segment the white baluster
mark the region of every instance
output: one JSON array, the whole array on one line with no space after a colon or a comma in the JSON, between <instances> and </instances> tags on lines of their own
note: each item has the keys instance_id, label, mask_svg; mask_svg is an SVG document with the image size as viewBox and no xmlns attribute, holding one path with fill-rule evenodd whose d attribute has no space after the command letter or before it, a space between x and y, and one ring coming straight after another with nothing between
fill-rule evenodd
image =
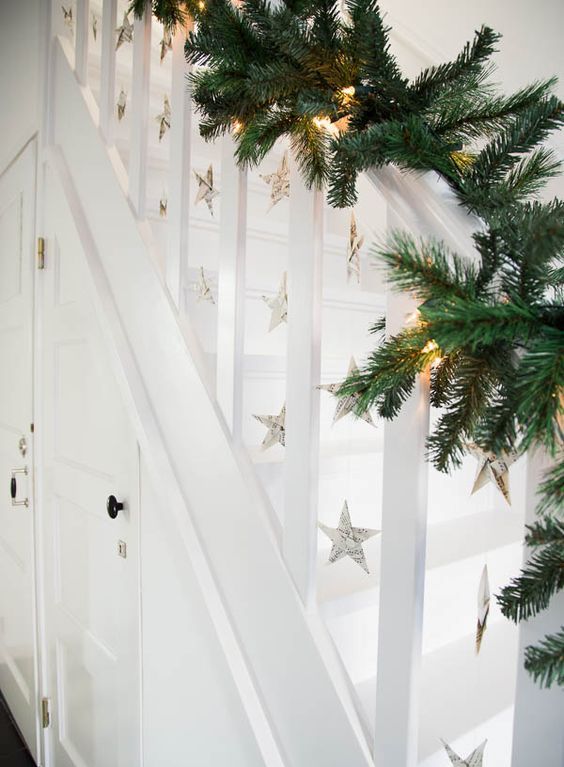
<instances>
[{"instance_id":1,"label":"white baluster","mask_svg":"<svg viewBox=\"0 0 564 767\"><path fill-rule=\"evenodd\" d=\"M150 2L147 2L143 19L134 19L131 124L131 139L129 169L129 196L134 209L140 219L144 219L146 203L146 177L147 155L148 120L150 76L150 57L152 14Z\"/></svg>"},{"instance_id":2,"label":"white baluster","mask_svg":"<svg viewBox=\"0 0 564 767\"><path fill-rule=\"evenodd\" d=\"M103 5L101 53L100 114L100 129L107 143L112 143L113 135L113 126L115 103L115 71L116 57L115 52L116 38L115 34L117 19L117 0L104 0Z\"/></svg>"},{"instance_id":3,"label":"white baluster","mask_svg":"<svg viewBox=\"0 0 564 767\"><path fill-rule=\"evenodd\" d=\"M181 307L181 297L186 281L185 275L188 255L189 198L191 166L191 103L186 76L189 70L184 57L184 46L187 30L177 29L173 38L172 67L170 150L170 168L168 198L168 243L166 265L166 279L169 290L177 306Z\"/></svg>"},{"instance_id":4,"label":"white baluster","mask_svg":"<svg viewBox=\"0 0 564 767\"><path fill-rule=\"evenodd\" d=\"M523 664L525 647L536 644L546 635L558 632L563 622L564 610L564 593L560 592L553 598L548 608L535 617L519 624L519 653L515 699L512 757L511 767L529 767L537 764L546 767L562 767L564 763L564 709L561 689L556 684L549 690L541 688L525 670ZM527 465L525 499L525 522L530 525L536 520L535 509L538 500L537 491L544 472L551 465L547 455L541 450L527 455ZM532 551L524 549L524 561L528 559Z\"/></svg>"},{"instance_id":5,"label":"white baluster","mask_svg":"<svg viewBox=\"0 0 564 767\"><path fill-rule=\"evenodd\" d=\"M421 661L425 567L428 468L425 462L425 442L429 427L428 379L421 375L411 396L396 419L384 425L382 541L375 735L375 757L378 767L414 767L417 763L419 670ZM405 295L390 292L387 297L386 334L394 334L404 326L406 318L415 308L414 301ZM388 228L417 231L412 218L404 217L389 209Z\"/></svg>"},{"instance_id":6,"label":"white baluster","mask_svg":"<svg viewBox=\"0 0 564 767\"><path fill-rule=\"evenodd\" d=\"M235 440L240 442L242 425L242 398L244 351L245 268L247 212L247 173L236 166L234 156L235 146L231 137L225 136L222 143L220 245L218 291L217 370L217 397Z\"/></svg>"},{"instance_id":7,"label":"white baluster","mask_svg":"<svg viewBox=\"0 0 564 767\"><path fill-rule=\"evenodd\" d=\"M320 380L321 300L323 240L323 196L321 192L308 190L303 183L295 159L290 159L290 178L291 182L290 203L288 276L288 325L285 472L285 502L283 532L283 552L289 570L305 604L310 605L315 595L319 442L319 391L316 387Z\"/></svg>"},{"instance_id":8,"label":"white baluster","mask_svg":"<svg viewBox=\"0 0 564 767\"><path fill-rule=\"evenodd\" d=\"M87 81L88 57L89 29L89 0L77 0L76 28L75 51L75 69L78 80L82 85L86 85Z\"/></svg>"}]
</instances>

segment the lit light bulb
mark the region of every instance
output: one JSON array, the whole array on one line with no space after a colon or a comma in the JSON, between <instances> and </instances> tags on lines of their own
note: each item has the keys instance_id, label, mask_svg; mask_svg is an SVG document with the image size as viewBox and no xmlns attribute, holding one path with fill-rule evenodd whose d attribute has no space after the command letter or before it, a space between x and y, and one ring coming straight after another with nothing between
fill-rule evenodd
<instances>
[{"instance_id":1,"label":"lit light bulb","mask_svg":"<svg viewBox=\"0 0 564 767\"><path fill-rule=\"evenodd\" d=\"M431 339L425 345L422 350L423 355L424 354L429 354L438 350L439 348L437 342Z\"/></svg>"},{"instance_id":2,"label":"lit light bulb","mask_svg":"<svg viewBox=\"0 0 564 767\"><path fill-rule=\"evenodd\" d=\"M350 86L343 88L340 90L340 94L344 97L348 99L354 97L355 93L355 87L353 86Z\"/></svg>"},{"instance_id":3,"label":"lit light bulb","mask_svg":"<svg viewBox=\"0 0 564 767\"><path fill-rule=\"evenodd\" d=\"M239 135L243 129L243 125L239 120L235 119L232 124L232 128L233 132L235 135Z\"/></svg>"},{"instance_id":4,"label":"lit light bulb","mask_svg":"<svg viewBox=\"0 0 564 767\"><path fill-rule=\"evenodd\" d=\"M202 11L205 9L205 4L204 0L199 0L198 5L199 10Z\"/></svg>"}]
</instances>

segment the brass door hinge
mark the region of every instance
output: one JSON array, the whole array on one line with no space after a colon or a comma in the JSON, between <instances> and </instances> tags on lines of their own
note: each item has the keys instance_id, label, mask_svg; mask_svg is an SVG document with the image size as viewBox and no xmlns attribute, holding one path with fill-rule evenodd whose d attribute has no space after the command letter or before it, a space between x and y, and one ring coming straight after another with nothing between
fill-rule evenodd
<instances>
[{"instance_id":1,"label":"brass door hinge","mask_svg":"<svg viewBox=\"0 0 564 767\"><path fill-rule=\"evenodd\" d=\"M42 237L37 237L37 268L42 271L45 267L45 239Z\"/></svg>"},{"instance_id":2,"label":"brass door hinge","mask_svg":"<svg viewBox=\"0 0 564 767\"><path fill-rule=\"evenodd\" d=\"M41 718L42 728L48 728L50 724L50 698L42 698L41 703Z\"/></svg>"}]
</instances>

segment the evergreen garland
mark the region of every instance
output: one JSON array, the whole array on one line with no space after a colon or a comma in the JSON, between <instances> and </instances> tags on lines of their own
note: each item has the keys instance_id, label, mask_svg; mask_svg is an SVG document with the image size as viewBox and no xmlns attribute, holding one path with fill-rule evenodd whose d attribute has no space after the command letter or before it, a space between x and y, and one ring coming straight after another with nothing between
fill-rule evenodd
<instances>
[{"instance_id":1,"label":"evergreen garland","mask_svg":"<svg viewBox=\"0 0 564 767\"><path fill-rule=\"evenodd\" d=\"M540 487L539 522L528 528L526 542L536 551L521 573L497 598L505 615L516 622L536 614L564 584L564 465L562 455L564 432L564 202L531 200L560 166L543 141L564 122L564 106L552 93L555 80L535 83L505 97L490 84L491 58L500 36L486 26L479 30L454 61L426 69L413 82L404 77L390 49L387 29L376 0L347 0L344 15L334 0L242 0L238 6L227 0L153 0L152 11L169 29L191 16L198 22L186 43L186 59L195 67L191 79L193 98L201 114L200 133L209 140L231 131L240 165L257 165L281 136L288 135L307 183L327 187L331 204L350 207L355 201L358 172L391 163L404 170L435 171L447 181L464 207L483 221L474 238L477 260L470 264L442 244L395 233L376 252L394 289L413 293L420 302L417 323L380 343L359 372L346 381L339 394L359 393L358 414L374 407L383 418L395 418L421 373L431 368L431 403L443 411L428 442L429 458L441 472L458 467L470 441L495 452L525 451L542 445L556 462ZM526 651L525 666L542 685L564 684L564 629ZM139 16L145 11L145 0L133 0L130 7ZM375 335L385 330L384 320L373 327Z\"/></svg>"}]
</instances>

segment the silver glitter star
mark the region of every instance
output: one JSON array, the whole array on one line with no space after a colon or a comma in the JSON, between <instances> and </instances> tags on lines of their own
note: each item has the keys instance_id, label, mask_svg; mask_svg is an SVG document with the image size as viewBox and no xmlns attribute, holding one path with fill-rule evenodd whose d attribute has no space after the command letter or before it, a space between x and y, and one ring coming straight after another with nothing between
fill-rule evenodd
<instances>
[{"instance_id":1,"label":"silver glitter star","mask_svg":"<svg viewBox=\"0 0 564 767\"><path fill-rule=\"evenodd\" d=\"M380 530L352 527L347 501L345 500L337 528L330 528L322 523L318 523L319 528L329 537L333 544L330 553L328 563L333 563L347 556L357 563L367 574L369 572L363 548L362 543L381 532Z\"/></svg>"},{"instance_id":2,"label":"silver glitter star","mask_svg":"<svg viewBox=\"0 0 564 767\"><path fill-rule=\"evenodd\" d=\"M159 142L161 141L166 132L170 129L171 119L171 109L169 100L167 95L165 94L163 98L163 112L161 113L155 118L159 124Z\"/></svg>"},{"instance_id":3,"label":"silver glitter star","mask_svg":"<svg viewBox=\"0 0 564 767\"><path fill-rule=\"evenodd\" d=\"M117 108L117 112L118 120L121 121L125 115L127 100L127 96L126 92L122 88L118 97L117 104L116 103Z\"/></svg>"},{"instance_id":4,"label":"silver glitter star","mask_svg":"<svg viewBox=\"0 0 564 767\"><path fill-rule=\"evenodd\" d=\"M125 12L123 17L123 21L121 25L116 29L117 36L116 45L116 52L122 44L127 42L131 42L133 38L134 26L130 21L129 17L127 12Z\"/></svg>"},{"instance_id":5,"label":"silver glitter star","mask_svg":"<svg viewBox=\"0 0 564 767\"><path fill-rule=\"evenodd\" d=\"M357 224L354 212L351 215L349 235L349 241L347 251L347 276L349 280L356 279L357 283L360 283L360 250L364 242L364 236L358 236Z\"/></svg>"},{"instance_id":6,"label":"silver glitter star","mask_svg":"<svg viewBox=\"0 0 564 767\"><path fill-rule=\"evenodd\" d=\"M286 151L278 168L274 173L263 175L261 173L261 178L271 187L270 196L270 205L267 211L268 212L280 201L285 197L289 197L290 185L290 179L288 161L288 155Z\"/></svg>"},{"instance_id":7,"label":"silver glitter star","mask_svg":"<svg viewBox=\"0 0 564 767\"><path fill-rule=\"evenodd\" d=\"M333 425L335 423L350 413L354 413L361 394L356 393L341 397L338 395L344 382L320 385L319 388L327 391L336 396L338 400L336 409L333 420ZM354 358L355 357L351 357L348 371L347 378L354 374L358 373L358 367ZM375 427L376 426L369 411L367 411L358 417Z\"/></svg>"},{"instance_id":8,"label":"silver glitter star","mask_svg":"<svg viewBox=\"0 0 564 767\"><path fill-rule=\"evenodd\" d=\"M288 310L287 275L284 271L278 291L275 297L262 296L262 300L266 303L271 310L271 317L269 331L270 332L282 323L287 322Z\"/></svg>"},{"instance_id":9,"label":"silver glitter star","mask_svg":"<svg viewBox=\"0 0 564 767\"><path fill-rule=\"evenodd\" d=\"M267 433L264 438L261 446L263 451L278 443L285 447L285 421L286 409L284 405L278 415L254 415L252 416L268 429Z\"/></svg>"},{"instance_id":10,"label":"silver glitter star","mask_svg":"<svg viewBox=\"0 0 564 767\"><path fill-rule=\"evenodd\" d=\"M218 189L214 188L213 175L213 167L210 163L210 165L205 176L194 170L194 174L198 183L198 191L194 203L196 205L203 200L205 201L212 216L213 214L213 200L219 193Z\"/></svg>"},{"instance_id":11,"label":"silver glitter star","mask_svg":"<svg viewBox=\"0 0 564 767\"><path fill-rule=\"evenodd\" d=\"M485 451L475 443L468 444L469 451L478 461L478 467L471 493L472 494L481 488L489 482L492 482L502 494L509 505L511 505L509 486L509 468L518 458L518 453L503 454L499 456L492 452Z\"/></svg>"},{"instance_id":12,"label":"silver glitter star","mask_svg":"<svg viewBox=\"0 0 564 767\"><path fill-rule=\"evenodd\" d=\"M453 767L482 767L484 749L487 743L487 739L479 746L465 759L463 759L456 754L447 743L443 741L443 744Z\"/></svg>"},{"instance_id":13,"label":"silver glitter star","mask_svg":"<svg viewBox=\"0 0 564 767\"><path fill-rule=\"evenodd\" d=\"M476 635L476 653L479 653L483 637L486 627L490 606L490 593L487 563L483 569L480 581L478 593L478 611Z\"/></svg>"}]
</instances>

